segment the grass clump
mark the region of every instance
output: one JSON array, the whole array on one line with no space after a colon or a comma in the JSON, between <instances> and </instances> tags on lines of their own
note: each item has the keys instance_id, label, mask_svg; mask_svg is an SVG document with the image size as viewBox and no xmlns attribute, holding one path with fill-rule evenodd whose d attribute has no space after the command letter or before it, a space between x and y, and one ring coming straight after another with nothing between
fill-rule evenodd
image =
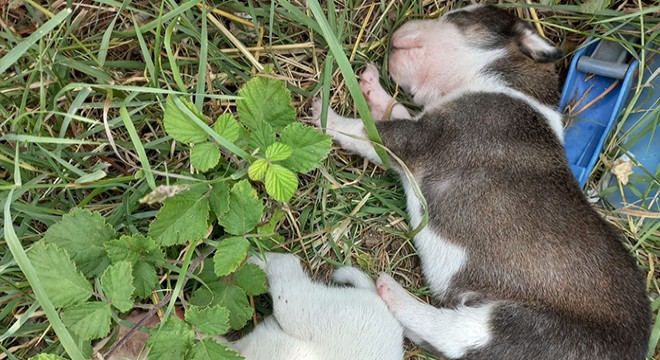
<instances>
[{"instance_id":1,"label":"grass clump","mask_svg":"<svg viewBox=\"0 0 660 360\"><path fill-rule=\"evenodd\" d=\"M319 169L289 163L285 146L267 147L282 142L294 155L296 145L281 140L286 125L271 125L272 135L257 122L250 126L234 126L248 118L240 108L239 89L255 76L262 81L279 80L285 83L298 117L305 118L308 100L319 95L341 113L368 116L352 70L369 62L386 63L389 37L393 29L409 19L432 17L464 4L460 1L336 2L258 1L247 2L97 1L12 2L0 6L0 165L0 197L4 209L0 252L1 358L21 359L45 352L82 359L95 351L105 354L109 348L91 349L93 334L72 330L78 305L93 301L94 313L108 320L111 329L130 306L161 314L175 312L182 304L198 306L191 314L206 310L210 316L223 316L221 308L229 309L228 327L240 328L262 304L253 298L260 286L234 281L248 247L283 249L300 255L316 277L326 280L333 265L355 263L369 272L390 271L417 296L429 300L407 232L405 202L396 178L369 163L335 149ZM620 40L620 24L630 25L643 42L625 44L644 67L658 53L659 7L650 3L589 1L563 4L547 1L506 3L570 55L587 36ZM660 246L657 169L646 169L648 189L643 201L621 208L602 203L602 214L626 234L629 247L646 275L656 315L660 306L657 268ZM640 110L632 103L593 172L589 187L606 194L629 186L605 181L612 165L638 135L623 129L628 115ZM81 277L90 286L80 285L91 300L72 305L44 298L52 291L35 276L60 261L59 271L74 263L71 278ZM59 239L67 235L90 236L82 224L94 224L112 230L98 243L113 242L116 251L101 246L109 258L98 271ZM220 219L226 212L214 205L211 194L230 197L254 199L255 225L232 229L233 220ZM165 231L153 230L156 216L175 219L178 213L167 214L167 209L187 209L200 226L190 238L160 237ZM245 293L232 304L205 304L203 286L221 277ZM291 175L279 189L266 179L277 165L301 175L293 188ZM636 129L653 134L658 123L657 103ZM142 244L142 252L118 255L129 238ZM191 139L171 128L171 116L194 135ZM407 358L432 359L430 355L411 346ZM196 320L192 319L163 325L184 331ZM136 277L136 256L151 267ZM153 280L150 286L123 281L128 277ZM68 216L75 226L55 237ZM213 263L213 255L227 260L228 269ZM660 322L655 321L653 347L660 336ZM651 83L638 82L633 98ZM262 132L272 143L254 143ZM145 200L166 202L163 207L140 202ZM396 83L385 82L386 90L396 92ZM265 113L282 100L260 107ZM563 72L569 64L569 57L559 65ZM188 341L183 346L209 346ZM204 291L229 291L229 287ZM132 297L124 293L133 286ZM403 94L402 103L411 105Z\"/></svg>"}]
</instances>

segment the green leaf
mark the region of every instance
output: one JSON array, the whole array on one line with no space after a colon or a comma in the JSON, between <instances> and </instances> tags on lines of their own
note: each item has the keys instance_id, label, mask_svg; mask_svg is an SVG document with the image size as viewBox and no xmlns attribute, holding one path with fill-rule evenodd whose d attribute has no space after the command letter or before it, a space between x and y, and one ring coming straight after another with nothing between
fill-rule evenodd
<instances>
[{"instance_id":1,"label":"green leaf","mask_svg":"<svg viewBox=\"0 0 660 360\"><path fill-rule=\"evenodd\" d=\"M273 164L267 170L265 177L265 184L267 193L277 200L284 202L288 202L295 193L298 187L298 179L296 174L282 166L281 165Z\"/></svg>"},{"instance_id":2,"label":"green leaf","mask_svg":"<svg viewBox=\"0 0 660 360\"><path fill-rule=\"evenodd\" d=\"M190 160L193 167L203 172L207 171L217 165L220 158L220 150L216 144L209 142L205 142L194 145L191 150Z\"/></svg>"},{"instance_id":3,"label":"green leaf","mask_svg":"<svg viewBox=\"0 0 660 360\"><path fill-rule=\"evenodd\" d=\"M265 176L269 166L268 161L263 159L258 159L249 166L248 171L248 175L250 179L257 181L262 181Z\"/></svg>"},{"instance_id":4,"label":"green leaf","mask_svg":"<svg viewBox=\"0 0 660 360\"><path fill-rule=\"evenodd\" d=\"M255 124L250 134L248 141L249 146L253 149L260 149L259 153L263 154L270 145L275 142L276 135L271 125L267 123L262 121Z\"/></svg>"},{"instance_id":5,"label":"green leaf","mask_svg":"<svg viewBox=\"0 0 660 360\"><path fill-rule=\"evenodd\" d=\"M212 190L210 196L210 205L211 209L217 217L229 211L229 206L230 186L225 182L220 182L212 185Z\"/></svg>"},{"instance_id":6,"label":"green leaf","mask_svg":"<svg viewBox=\"0 0 660 360\"><path fill-rule=\"evenodd\" d=\"M295 121L296 117L296 112L291 103L291 96L283 81L275 79L263 77L256 77L247 82L243 88L239 90L239 95L241 99L237 100L237 110L240 121L252 129L254 129L256 124L263 122L271 125L275 132L279 132L289 124Z\"/></svg>"},{"instance_id":7,"label":"green leaf","mask_svg":"<svg viewBox=\"0 0 660 360\"><path fill-rule=\"evenodd\" d=\"M292 155L280 164L295 172L304 173L308 172L316 168L327 156L331 147L331 137L323 134L314 128L297 123L293 123L285 128L280 135L280 141L290 146L293 150Z\"/></svg>"},{"instance_id":8,"label":"green leaf","mask_svg":"<svg viewBox=\"0 0 660 360\"><path fill-rule=\"evenodd\" d=\"M195 334L191 327L181 320L174 316L172 316L164 323L159 327L154 328L150 330L151 335L147 342L147 347L149 351L148 359L171 360L182 360L186 358L185 356L191 347L195 338Z\"/></svg>"},{"instance_id":9,"label":"green leaf","mask_svg":"<svg viewBox=\"0 0 660 360\"><path fill-rule=\"evenodd\" d=\"M158 283L158 277L155 268L151 264L144 262L138 262L134 267L133 276L134 280L135 294L138 298L143 299L151 295L151 293L156 287Z\"/></svg>"},{"instance_id":10,"label":"green leaf","mask_svg":"<svg viewBox=\"0 0 660 360\"><path fill-rule=\"evenodd\" d=\"M139 262L145 262L156 265L161 265L165 263L165 256L161 249L151 237L146 237L138 234L129 236L125 235L118 239L106 242L104 245L109 257L113 263L124 261L128 261L134 266Z\"/></svg>"},{"instance_id":11,"label":"green leaf","mask_svg":"<svg viewBox=\"0 0 660 360\"><path fill-rule=\"evenodd\" d=\"M74 208L70 213L63 216L61 221L51 226L47 231L43 239L47 243L54 243L65 250L78 267L87 277L100 276L105 269L110 264L110 260L104 248L104 243L115 238L115 232L111 225L106 224L104 218L98 213L85 210L78 208Z\"/></svg>"},{"instance_id":12,"label":"green leaf","mask_svg":"<svg viewBox=\"0 0 660 360\"><path fill-rule=\"evenodd\" d=\"M42 353L35 356L29 358L28 360L66 360L65 358L52 354L51 354Z\"/></svg>"},{"instance_id":13,"label":"green leaf","mask_svg":"<svg viewBox=\"0 0 660 360\"><path fill-rule=\"evenodd\" d=\"M34 244L28 254L28 257L33 266L46 293L55 307L61 308L84 302L92 295L92 288L88 280L78 270L67 254L66 251L54 244L47 244L41 241Z\"/></svg>"},{"instance_id":14,"label":"green leaf","mask_svg":"<svg viewBox=\"0 0 660 360\"><path fill-rule=\"evenodd\" d=\"M591 14L596 14L605 10L609 8L611 1L609 0L588 0L583 2L579 7L581 11Z\"/></svg>"},{"instance_id":15,"label":"green leaf","mask_svg":"<svg viewBox=\"0 0 660 360\"><path fill-rule=\"evenodd\" d=\"M174 101L174 95L167 96L165 112L163 121L166 133L178 141L185 143L199 143L207 141L208 135L205 130L197 125L184 113L180 110ZM204 116L198 112L192 103L180 97L179 100L203 121L205 121Z\"/></svg>"},{"instance_id":16,"label":"green leaf","mask_svg":"<svg viewBox=\"0 0 660 360\"><path fill-rule=\"evenodd\" d=\"M67 327L78 336L85 340L90 340L100 338L106 336L110 330L112 311L109 304L102 302L90 302L70 307L64 310L62 314L62 320Z\"/></svg>"},{"instance_id":17,"label":"green leaf","mask_svg":"<svg viewBox=\"0 0 660 360\"><path fill-rule=\"evenodd\" d=\"M258 265L248 263L245 264L233 274L234 283L245 291L247 295L254 296L262 294L267 292L266 276L263 270Z\"/></svg>"},{"instance_id":18,"label":"green leaf","mask_svg":"<svg viewBox=\"0 0 660 360\"><path fill-rule=\"evenodd\" d=\"M229 211L221 215L218 214L218 223L223 226L226 232L236 235L242 235L252 230L260 221L264 206L261 200L257 197L257 193L251 186L248 180L242 180L234 185L231 190L228 203L229 205Z\"/></svg>"},{"instance_id":19,"label":"green leaf","mask_svg":"<svg viewBox=\"0 0 660 360\"><path fill-rule=\"evenodd\" d=\"M202 287L194 292L190 299L191 305L204 306L212 306L219 305L229 310L229 323L232 329L240 330L252 316L254 310L250 305L245 292L239 287L223 282L208 283L208 287Z\"/></svg>"},{"instance_id":20,"label":"green leaf","mask_svg":"<svg viewBox=\"0 0 660 360\"><path fill-rule=\"evenodd\" d=\"M275 142L268 147L265 154L266 158L270 161L275 161L284 160L291 156L293 150L287 145L279 142Z\"/></svg>"},{"instance_id":21,"label":"green leaf","mask_svg":"<svg viewBox=\"0 0 660 360\"><path fill-rule=\"evenodd\" d=\"M185 319L199 331L209 335L224 335L229 329L229 310L226 308L216 304L215 306L203 308L196 306L192 306L187 309L185 313Z\"/></svg>"},{"instance_id":22,"label":"green leaf","mask_svg":"<svg viewBox=\"0 0 660 360\"><path fill-rule=\"evenodd\" d=\"M241 134L241 126L230 112L219 116L214 125L214 130L220 135L229 141L234 142L238 140Z\"/></svg>"},{"instance_id":23,"label":"green leaf","mask_svg":"<svg viewBox=\"0 0 660 360\"><path fill-rule=\"evenodd\" d=\"M240 265L246 257L250 245L247 239L243 237L230 237L232 238L227 238L221 241L218 246L214 256L214 270L217 276L225 276L235 271Z\"/></svg>"},{"instance_id":24,"label":"green leaf","mask_svg":"<svg viewBox=\"0 0 660 360\"><path fill-rule=\"evenodd\" d=\"M131 263L127 261L122 261L108 267L102 276L100 280L106 297L110 300L112 305L122 312L126 312L133 307L133 302L131 301L131 297L134 292L135 288L133 284L133 268Z\"/></svg>"},{"instance_id":25,"label":"green leaf","mask_svg":"<svg viewBox=\"0 0 660 360\"><path fill-rule=\"evenodd\" d=\"M243 358L233 350L228 348L226 344L221 344L210 338L205 338L194 345L187 357L193 360L242 360Z\"/></svg>"},{"instance_id":26,"label":"green leaf","mask_svg":"<svg viewBox=\"0 0 660 360\"><path fill-rule=\"evenodd\" d=\"M191 191L187 191L165 201L156 218L151 224L149 230L149 235L159 244L163 246L168 246L176 244L182 244L186 242L205 238L207 231L207 223L209 212L209 199L205 196L200 196L199 192Z\"/></svg>"}]
</instances>

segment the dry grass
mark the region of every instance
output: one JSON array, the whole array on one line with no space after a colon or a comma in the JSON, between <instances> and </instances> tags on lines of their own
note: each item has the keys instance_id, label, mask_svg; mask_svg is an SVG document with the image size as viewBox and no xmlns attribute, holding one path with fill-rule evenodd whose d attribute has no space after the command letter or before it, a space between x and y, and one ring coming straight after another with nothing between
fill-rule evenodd
<instances>
[{"instance_id":1,"label":"dry grass","mask_svg":"<svg viewBox=\"0 0 660 360\"><path fill-rule=\"evenodd\" d=\"M39 144L26 142L21 145L24 188L14 206L21 211L14 220L24 246L39 239L44 230L77 203L103 213L117 228L130 227L145 230L154 209L140 208L136 203L148 186L135 176L142 167L125 129L117 123L119 100L129 97L133 118L159 182L190 170L186 152L169 140L163 140L161 98L141 91L140 86L182 90L198 95L234 94L239 86L266 66L274 67L276 76L288 82L301 118L306 119L309 100L319 95L324 85L330 88L330 104L340 113L358 115L343 76L336 66L326 67L328 48L322 36L303 20L312 18L303 1L285 1L302 12L286 11L281 3L256 0L248 5L238 1L208 6L207 70L200 71L202 5L179 11L170 54L166 53L163 34L171 21L172 4L148 1L134 1L119 13L118 7L92 2L51 1L41 5L31 1L11 2L0 0L0 23L4 36L0 41L0 55L7 54L16 38L29 36L51 16L73 3L74 13L69 24L55 31L0 77L0 135L14 133L99 141L95 144ZM394 176L361 159L334 149L325 167L304 178L293 201L283 208L284 216L277 229L287 240L283 247L303 258L315 278L326 280L337 264L356 264L372 274L387 270L405 287L425 301L430 300L419 270L419 263L408 237L403 193ZM434 17L466 3L461 1L342 1L323 5L355 70L369 62L383 63L387 56L389 34L407 19ZM605 34L613 25L607 20L619 15L639 27L642 20L646 36L658 36L660 20L648 14L643 18L634 14L653 5L647 2L617 1L611 8L617 11L597 10L593 15L571 2L552 9L530 6L531 2L509 3L521 17L529 19L548 38L570 54L590 34ZM660 239L657 221L658 213L646 208L627 213L604 207L603 215L627 234L641 267L647 272L648 288L655 300L660 292L657 269ZM11 325L11 315L21 314L30 304L29 289L4 248L0 250L0 277L9 296L0 297L5 326ZM46 326L36 320L7 341L0 359L27 354L39 342L42 349L56 348ZM0 142L0 189L10 189L14 174L3 166L13 162L17 142ZM203 110L211 118L235 109L232 101L203 97ZM79 175L65 164L88 173L97 166L108 163L106 178L82 185L74 181ZM72 83L96 85L82 103L75 103L81 88L62 89ZM71 110L88 121L73 121L62 127L62 113ZM603 158L612 160L620 150L612 139ZM429 359L433 358L411 346L408 359ZM153 25L150 29L137 36L135 26ZM558 65L564 74L570 60L570 55ZM384 87L393 94L397 86L386 80ZM135 86L129 89L109 90L110 85ZM402 103L412 106L405 94L401 94ZM590 186L595 186L601 176L595 175ZM176 61L180 76L169 64ZM180 89L176 77L181 79L186 89ZM599 164L600 171L607 169L605 162ZM36 114L30 118L21 116L26 113ZM53 155L43 155L44 147Z\"/></svg>"}]
</instances>

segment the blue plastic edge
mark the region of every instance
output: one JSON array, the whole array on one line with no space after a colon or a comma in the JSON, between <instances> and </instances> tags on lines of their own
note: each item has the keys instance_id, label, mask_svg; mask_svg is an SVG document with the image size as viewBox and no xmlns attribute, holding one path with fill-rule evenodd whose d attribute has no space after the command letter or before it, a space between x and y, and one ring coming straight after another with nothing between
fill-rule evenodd
<instances>
[{"instance_id":1,"label":"blue plastic edge","mask_svg":"<svg viewBox=\"0 0 660 360\"><path fill-rule=\"evenodd\" d=\"M639 64L637 60L633 60L629 65L628 69L624 78L612 112L602 135L596 144L592 154L589 155L589 161L587 167L583 168L570 163L573 172L583 189L598 159L603 147L605 141L609 135L614 124L619 117L622 108L629 95L632 80ZM601 39L582 48L575 53L571 63L560 101L560 109L562 113L568 100L569 95L575 81L577 71L577 63L580 57L588 51L592 51ZM583 141L580 139L575 139L568 137L564 139L565 143L576 141ZM585 110L585 117L588 117L589 110Z\"/></svg>"}]
</instances>

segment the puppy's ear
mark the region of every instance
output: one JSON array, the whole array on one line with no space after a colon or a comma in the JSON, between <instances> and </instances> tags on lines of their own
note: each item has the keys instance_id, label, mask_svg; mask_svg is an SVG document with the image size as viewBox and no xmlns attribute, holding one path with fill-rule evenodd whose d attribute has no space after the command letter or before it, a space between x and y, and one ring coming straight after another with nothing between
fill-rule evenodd
<instances>
[{"instance_id":1,"label":"puppy's ear","mask_svg":"<svg viewBox=\"0 0 660 360\"><path fill-rule=\"evenodd\" d=\"M563 55L563 51L557 47L551 44L540 36L527 24L521 21L517 21L514 25L514 32L516 35L519 48L527 56L538 62L544 63L558 61Z\"/></svg>"},{"instance_id":2,"label":"puppy's ear","mask_svg":"<svg viewBox=\"0 0 660 360\"><path fill-rule=\"evenodd\" d=\"M393 48L400 49L406 49L417 48L422 46L426 35L423 27L424 23L420 21L409 21L399 28L394 34L391 41Z\"/></svg>"}]
</instances>

